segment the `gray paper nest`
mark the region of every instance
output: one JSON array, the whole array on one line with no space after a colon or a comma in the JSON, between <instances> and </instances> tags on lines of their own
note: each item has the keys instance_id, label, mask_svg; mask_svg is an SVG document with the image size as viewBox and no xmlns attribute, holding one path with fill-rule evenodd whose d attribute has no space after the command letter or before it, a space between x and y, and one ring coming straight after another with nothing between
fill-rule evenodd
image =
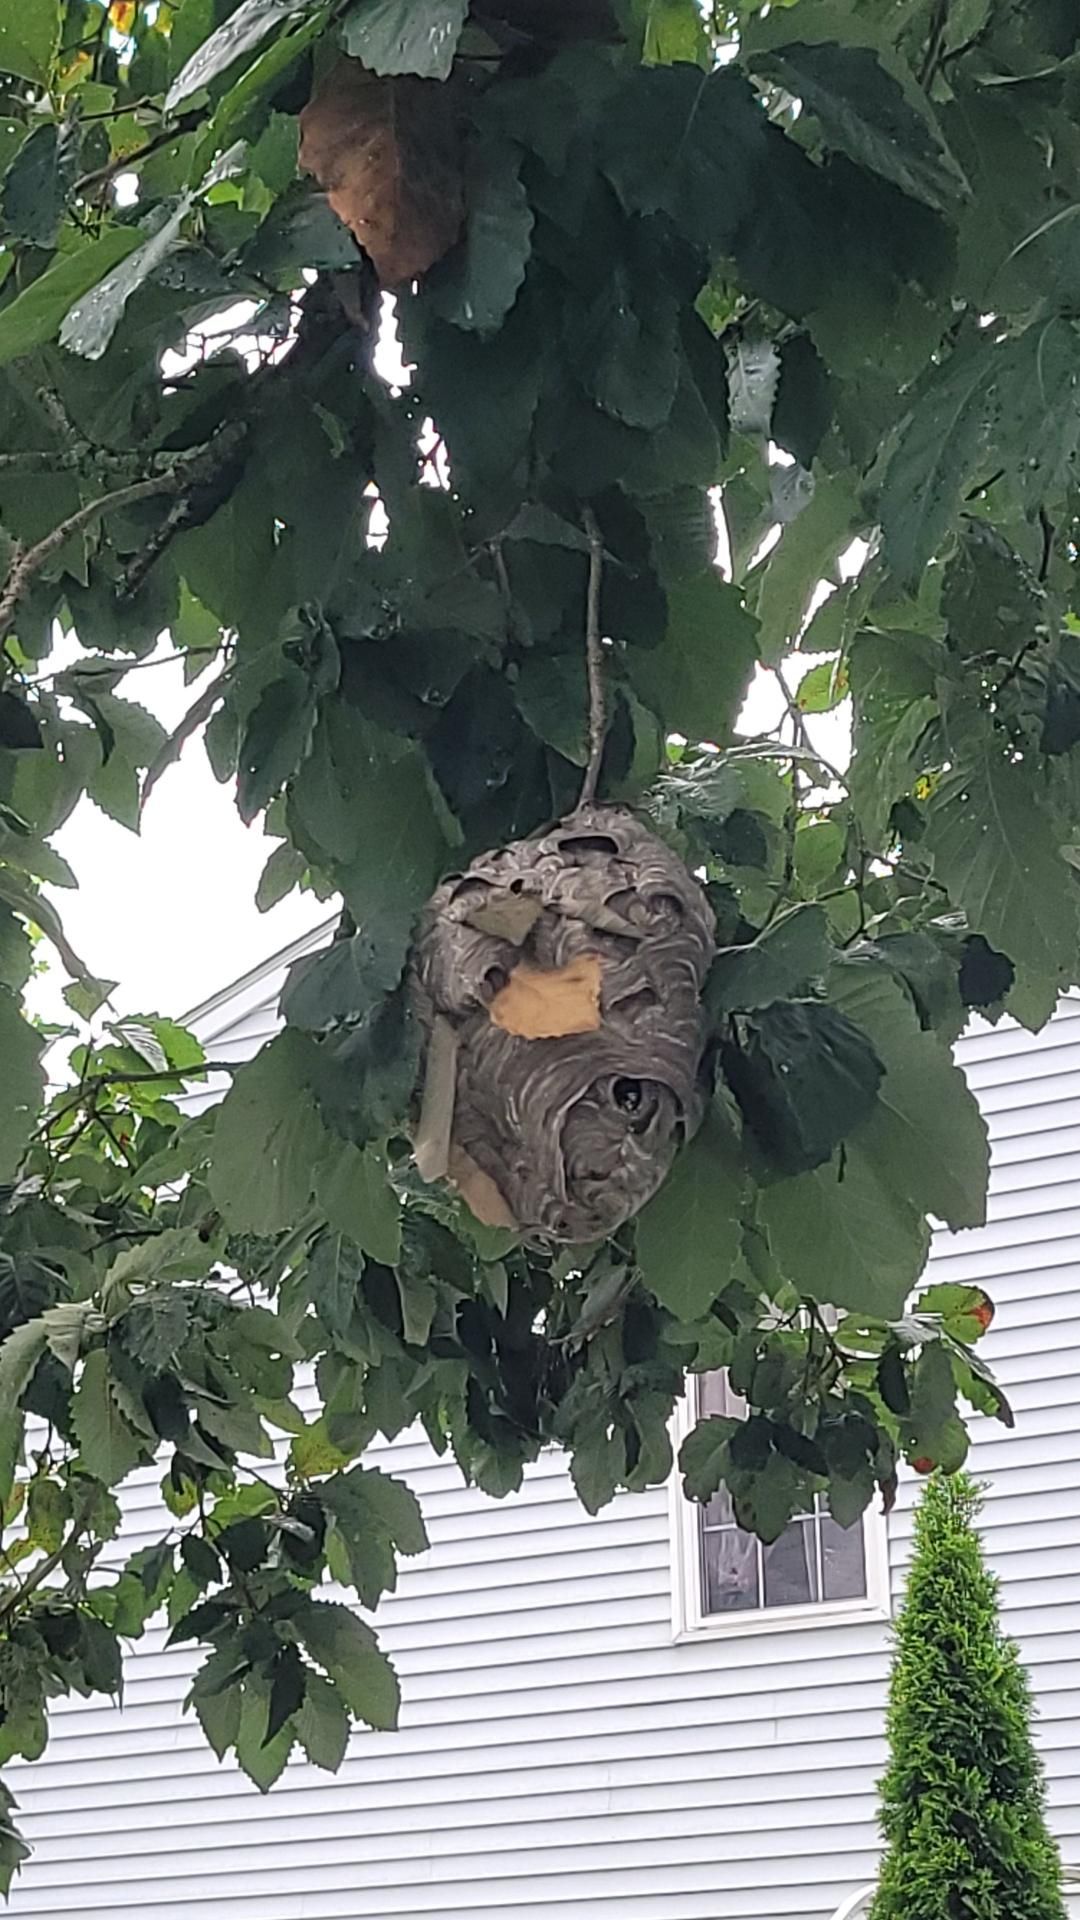
<instances>
[{"instance_id":1,"label":"gray paper nest","mask_svg":"<svg viewBox=\"0 0 1080 1920\"><path fill-rule=\"evenodd\" d=\"M479 1218L571 1243L603 1237L639 1210L662 1183L680 1143L696 1129L702 1113L701 1071L705 1037L700 994L714 951L714 917L703 891L677 857L627 812L587 806L543 836L485 854L439 887L425 911L412 954L414 1001L427 1037L422 1107L415 1138L417 1165L425 1180L449 1176Z\"/></svg>"}]
</instances>

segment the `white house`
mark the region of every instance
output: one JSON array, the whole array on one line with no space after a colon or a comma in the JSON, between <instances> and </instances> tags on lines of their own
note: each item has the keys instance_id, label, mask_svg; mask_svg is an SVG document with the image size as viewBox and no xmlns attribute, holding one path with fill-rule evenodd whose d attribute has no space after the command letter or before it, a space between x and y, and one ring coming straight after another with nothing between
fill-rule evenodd
<instances>
[{"instance_id":1,"label":"white house","mask_svg":"<svg viewBox=\"0 0 1080 1920\"><path fill-rule=\"evenodd\" d=\"M621 1496L595 1519L583 1513L556 1452L536 1463L521 1494L499 1504L474 1491L415 1434L374 1450L380 1463L407 1477L422 1499L432 1543L380 1610L380 1627L403 1680L404 1705L398 1734L358 1733L336 1778L294 1761L266 1800L230 1764L218 1765L182 1705L191 1656L151 1632L130 1657L124 1711L86 1702L59 1709L45 1758L7 1771L36 1853L15 1884L13 1915L92 1920L392 1920L828 1920L876 1871L875 1782L882 1765L890 1612L910 1552L912 1487L888 1521L869 1516L861 1540L817 1519L764 1553L732 1532L719 1508L704 1517L662 1490ZM966 1037L959 1055L989 1121L995 1149L990 1225L937 1241L935 1274L986 1284L999 1308L983 1347L1016 1409L1016 1431L977 1419L972 1467L990 1483L983 1524L1008 1628L1019 1640L1038 1702L1052 1822L1067 1862L1080 1863L1080 999L1069 999L1037 1038L1005 1025ZM284 967L316 940L303 941L197 1010L193 1020L214 1058L246 1058L274 1028ZM155 1478L149 1474L128 1500L129 1544L156 1535Z\"/></svg>"}]
</instances>

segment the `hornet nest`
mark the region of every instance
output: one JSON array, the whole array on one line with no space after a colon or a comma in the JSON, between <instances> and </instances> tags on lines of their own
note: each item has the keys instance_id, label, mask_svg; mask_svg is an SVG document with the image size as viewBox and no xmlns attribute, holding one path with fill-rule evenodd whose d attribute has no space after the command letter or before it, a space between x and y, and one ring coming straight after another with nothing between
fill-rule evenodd
<instances>
[{"instance_id":1,"label":"hornet nest","mask_svg":"<svg viewBox=\"0 0 1080 1920\"><path fill-rule=\"evenodd\" d=\"M544 835L484 854L437 889L423 915L412 955L412 989L426 1040L422 1105L415 1141L417 1167L426 1181L448 1176L482 1222L527 1228L559 1242L584 1242L606 1235L639 1210L663 1182L680 1143L696 1129L703 1109L702 1066L705 1036L700 994L714 951L714 918L704 892L677 857L626 811L588 805Z\"/></svg>"}]
</instances>

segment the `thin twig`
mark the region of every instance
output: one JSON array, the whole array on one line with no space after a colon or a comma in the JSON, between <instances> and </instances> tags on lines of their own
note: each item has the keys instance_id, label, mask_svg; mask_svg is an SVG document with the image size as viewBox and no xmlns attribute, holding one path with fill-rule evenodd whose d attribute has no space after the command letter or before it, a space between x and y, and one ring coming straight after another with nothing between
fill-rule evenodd
<instances>
[{"instance_id":1,"label":"thin twig","mask_svg":"<svg viewBox=\"0 0 1080 1920\"><path fill-rule=\"evenodd\" d=\"M152 155L202 124L201 112L192 111L178 119L172 126L162 130L138 149L113 157L107 163L81 176L75 181L74 193L81 196L99 186L107 186L121 173L132 171Z\"/></svg>"},{"instance_id":2,"label":"thin twig","mask_svg":"<svg viewBox=\"0 0 1080 1920\"><path fill-rule=\"evenodd\" d=\"M581 809L595 803L606 736L607 718L600 612L603 559L603 541L595 515L590 507L584 507L582 518L589 545L589 563L586 610L586 662L588 689L589 754L578 804Z\"/></svg>"},{"instance_id":3,"label":"thin twig","mask_svg":"<svg viewBox=\"0 0 1080 1920\"><path fill-rule=\"evenodd\" d=\"M154 787L168 768L178 760L184 744L210 717L219 701L232 669L227 667L201 691L173 732L168 736L147 771L143 782L139 804L140 816Z\"/></svg>"},{"instance_id":4,"label":"thin twig","mask_svg":"<svg viewBox=\"0 0 1080 1920\"><path fill-rule=\"evenodd\" d=\"M19 603L37 575L71 538L103 515L134 504L143 499L174 490L182 483L182 474L174 470L116 490L86 504L31 547L16 549L0 599L0 642L6 639L15 624Z\"/></svg>"},{"instance_id":5,"label":"thin twig","mask_svg":"<svg viewBox=\"0 0 1080 1920\"><path fill-rule=\"evenodd\" d=\"M1042 551L1037 576L1039 584L1045 584L1048 576L1052 559L1056 528L1049 518L1044 505L1040 504L1038 511L1038 516L1042 537Z\"/></svg>"}]
</instances>

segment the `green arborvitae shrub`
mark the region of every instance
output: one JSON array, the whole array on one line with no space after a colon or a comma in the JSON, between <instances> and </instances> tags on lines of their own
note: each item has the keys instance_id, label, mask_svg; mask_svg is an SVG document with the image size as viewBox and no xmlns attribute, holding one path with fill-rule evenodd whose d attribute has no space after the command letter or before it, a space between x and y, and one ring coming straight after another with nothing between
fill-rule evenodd
<instances>
[{"instance_id":1,"label":"green arborvitae shrub","mask_svg":"<svg viewBox=\"0 0 1080 1920\"><path fill-rule=\"evenodd\" d=\"M928 1482L916 1519L914 1557L898 1625L888 1713L890 1761L881 1785L881 1820L887 1847L870 1920L1064 1920L1058 1852L1045 1824L1042 1771L1031 1736L1032 1701L1017 1646L1004 1634L997 1614L997 1580L986 1568L974 1522L981 1500L970 1478L936 1473Z\"/></svg>"}]
</instances>

